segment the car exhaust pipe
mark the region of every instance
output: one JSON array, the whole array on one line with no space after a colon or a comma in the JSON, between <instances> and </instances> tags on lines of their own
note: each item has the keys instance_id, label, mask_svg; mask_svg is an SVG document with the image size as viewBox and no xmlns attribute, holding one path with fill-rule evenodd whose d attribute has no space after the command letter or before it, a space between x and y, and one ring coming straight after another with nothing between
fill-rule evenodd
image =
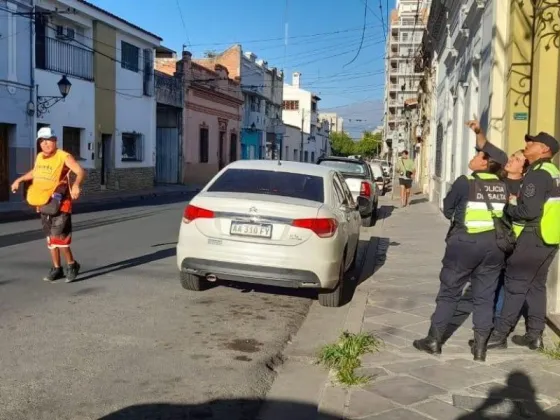
<instances>
[{"instance_id":1,"label":"car exhaust pipe","mask_svg":"<svg viewBox=\"0 0 560 420\"><path fill-rule=\"evenodd\" d=\"M217 278L214 274L207 274L206 276L206 280L210 282L216 282Z\"/></svg>"}]
</instances>

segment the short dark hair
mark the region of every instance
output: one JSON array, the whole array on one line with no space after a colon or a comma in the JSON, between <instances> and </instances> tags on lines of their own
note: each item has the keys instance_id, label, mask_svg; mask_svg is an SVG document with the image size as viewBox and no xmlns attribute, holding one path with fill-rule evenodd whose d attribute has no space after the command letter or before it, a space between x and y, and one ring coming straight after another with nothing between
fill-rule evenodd
<instances>
[{"instance_id":1,"label":"short dark hair","mask_svg":"<svg viewBox=\"0 0 560 420\"><path fill-rule=\"evenodd\" d=\"M483 157L488 163L488 169L487 171L492 174L499 175L497 176L503 177L503 171L502 173L503 165L491 159L489 155L488 154L483 152L484 153L484 157Z\"/></svg>"},{"instance_id":2,"label":"short dark hair","mask_svg":"<svg viewBox=\"0 0 560 420\"><path fill-rule=\"evenodd\" d=\"M405 154L408 155L409 154L407 150L403 150L401 153L401 154Z\"/></svg>"}]
</instances>

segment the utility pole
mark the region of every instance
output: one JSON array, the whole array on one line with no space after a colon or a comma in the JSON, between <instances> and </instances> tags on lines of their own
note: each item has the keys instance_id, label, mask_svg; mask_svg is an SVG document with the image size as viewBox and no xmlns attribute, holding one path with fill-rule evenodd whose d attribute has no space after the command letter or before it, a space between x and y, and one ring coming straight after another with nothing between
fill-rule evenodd
<instances>
[{"instance_id":1,"label":"utility pole","mask_svg":"<svg viewBox=\"0 0 560 420\"><path fill-rule=\"evenodd\" d=\"M300 158L300 162L303 162L303 158L304 138L304 131L305 113L305 109L302 109L301 131L301 139Z\"/></svg>"}]
</instances>

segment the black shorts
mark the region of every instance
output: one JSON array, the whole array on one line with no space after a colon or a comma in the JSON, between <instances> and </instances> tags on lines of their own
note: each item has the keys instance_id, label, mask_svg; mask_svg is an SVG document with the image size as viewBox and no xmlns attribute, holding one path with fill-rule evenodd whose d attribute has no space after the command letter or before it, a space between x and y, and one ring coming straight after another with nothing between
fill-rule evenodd
<instances>
[{"instance_id":1,"label":"black shorts","mask_svg":"<svg viewBox=\"0 0 560 420\"><path fill-rule=\"evenodd\" d=\"M412 179L399 178L399 185L404 186L406 189L410 189L412 186Z\"/></svg>"},{"instance_id":2,"label":"black shorts","mask_svg":"<svg viewBox=\"0 0 560 420\"><path fill-rule=\"evenodd\" d=\"M71 244L72 230L72 222L70 213L62 212L55 216L50 216L41 214L41 219L43 231L47 239L48 248L51 249L63 247L67 247Z\"/></svg>"}]
</instances>

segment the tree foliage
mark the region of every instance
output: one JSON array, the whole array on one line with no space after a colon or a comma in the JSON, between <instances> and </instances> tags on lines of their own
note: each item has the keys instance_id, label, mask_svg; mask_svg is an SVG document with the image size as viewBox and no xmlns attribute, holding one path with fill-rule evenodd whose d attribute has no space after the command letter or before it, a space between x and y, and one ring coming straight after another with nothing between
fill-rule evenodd
<instances>
[{"instance_id":1,"label":"tree foliage","mask_svg":"<svg viewBox=\"0 0 560 420\"><path fill-rule=\"evenodd\" d=\"M203 54L205 58L215 58L220 54L215 50L205 50Z\"/></svg>"},{"instance_id":2,"label":"tree foliage","mask_svg":"<svg viewBox=\"0 0 560 420\"><path fill-rule=\"evenodd\" d=\"M334 132L330 134L332 154L335 156L340 156L361 155L364 157L372 157L380 153L382 145L382 137L381 133L373 133L368 131L364 131L361 141L355 141L345 132Z\"/></svg>"}]
</instances>

